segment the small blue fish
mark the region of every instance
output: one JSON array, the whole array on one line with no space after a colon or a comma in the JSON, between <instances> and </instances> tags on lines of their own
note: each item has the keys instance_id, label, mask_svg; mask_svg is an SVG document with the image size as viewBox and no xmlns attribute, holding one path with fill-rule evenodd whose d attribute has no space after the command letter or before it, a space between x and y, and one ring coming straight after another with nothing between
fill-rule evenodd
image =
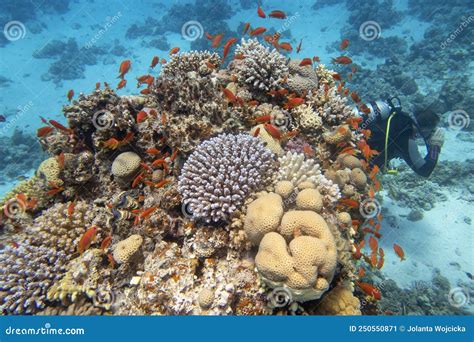
<instances>
[{"instance_id":1,"label":"small blue fish","mask_svg":"<svg viewBox=\"0 0 474 342\"><path fill-rule=\"evenodd\" d=\"M0 122L5 122L6 121L6 117L4 115L0 115Z\"/></svg>"}]
</instances>

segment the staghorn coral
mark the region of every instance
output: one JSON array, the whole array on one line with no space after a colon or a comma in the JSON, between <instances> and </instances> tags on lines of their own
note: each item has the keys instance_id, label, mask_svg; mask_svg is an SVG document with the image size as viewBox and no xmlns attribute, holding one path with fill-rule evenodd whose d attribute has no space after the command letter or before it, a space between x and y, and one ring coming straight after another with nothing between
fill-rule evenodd
<instances>
[{"instance_id":1,"label":"staghorn coral","mask_svg":"<svg viewBox=\"0 0 474 342\"><path fill-rule=\"evenodd\" d=\"M232 135L228 134L223 134L204 142L198 148L188 159L184 165L180 176L178 189L183 197L183 202L192 213L193 219L201 219L207 222L216 222L229 219L230 215L241 207L244 201L249 194L260 189L271 180L274 165L273 154L257 139L245 134Z\"/></svg>"},{"instance_id":2,"label":"staghorn coral","mask_svg":"<svg viewBox=\"0 0 474 342\"><path fill-rule=\"evenodd\" d=\"M349 106L347 98L338 94L335 87L330 87L327 92L324 85L320 85L318 89L308 94L306 103L314 109L322 120L324 125L328 127L333 127L344 123L347 119L353 115L353 107Z\"/></svg>"},{"instance_id":3,"label":"staghorn coral","mask_svg":"<svg viewBox=\"0 0 474 342\"><path fill-rule=\"evenodd\" d=\"M247 40L243 39L236 49L236 54L242 54L245 58L241 61L234 61L234 67L240 83L248 85L252 90L259 91L267 91L279 87L280 83L288 72L288 68L286 64L286 58L274 49L271 50L259 43L257 39L251 39Z\"/></svg>"}]
</instances>

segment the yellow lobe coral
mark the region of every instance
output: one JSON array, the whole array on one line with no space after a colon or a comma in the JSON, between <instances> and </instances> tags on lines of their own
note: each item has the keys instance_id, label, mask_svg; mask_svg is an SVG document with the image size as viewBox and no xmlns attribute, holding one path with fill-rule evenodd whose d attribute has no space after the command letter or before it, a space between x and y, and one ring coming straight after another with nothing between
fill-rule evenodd
<instances>
[{"instance_id":1,"label":"yellow lobe coral","mask_svg":"<svg viewBox=\"0 0 474 342\"><path fill-rule=\"evenodd\" d=\"M280 181L275 184L275 193L276 193L282 197L284 198L288 198L290 196L294 189L294 186L292 182L290 181Z\"/></svg>"},{"instance_id":2,"label":"yellow lobe coral","mask_svg":"<svg viewBox=\"0 0 474 342\"><path fill-rule=\"evenodd\" d=\"M256 200L249 204L244 223L244 229L248 238L254 245L258 245L265 234L276 230L280 223L281 218L283 214L283 203L280 195L273 193L268 193L256 199Z\"/></svg>"},{"instance_id":3,"label":"yellow lobe coral","mask_svg":"<svg viewBox=\"0 0 474 342\"><path fill-rule=\"evenodd\" d=\"M285 287L292 295L291 300L304 301L320 298L323 293L329 288L329 284L332 280L336 264L336 254L327 252L328 245L324 240L311 236L299 236L292 240L288 246L282 235L272 232L265 235L260 244L258 253L255 260L257 268L265 283L273 288L280 287Z\"/></svg>"},{"instance_id":4,"label":"yellow lobe coral","mask_svg":"<svg viewBox=\"0 0 474 342\"><path fill-rule=\"evenodd\" d=\"M315 314L324 315L361 315L360 306L360 302L358 298L354 296L350 286L343 285L339 285L332 290L323 298L319 304Z\"/></svg>"},{"instance_id":5,"label":"yellow lobe coral","mask_svg":"<svg viewBox=\"0 0 474 342\"><path fill-rule=\"evenodd\" d=\"M296 208L303 210L312 210L318 212L322 211L323 205L323 200L321 195L318 190L310 188L306 188L299 192L296 198Z\"/></svg>"}]
</instances>

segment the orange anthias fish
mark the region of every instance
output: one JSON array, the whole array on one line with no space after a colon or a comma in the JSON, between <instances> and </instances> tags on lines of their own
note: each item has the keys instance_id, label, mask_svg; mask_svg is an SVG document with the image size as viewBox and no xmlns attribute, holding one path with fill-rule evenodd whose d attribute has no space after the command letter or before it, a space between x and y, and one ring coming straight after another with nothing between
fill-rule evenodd
<instances>
[{"instance_id":1,"label":"orange anthias fish","mask_svg":"<svg viewBox=\"0 0 474 342\"><path fill-rule=\"evenodd\" d=\"M245 23L244 28L242 35L245 35L248 31L250 28L250 23L246 22L248 23Z\"/></svg>"},{"instance_id":2,"label":"orange anthias fish","mask_svg":"<svg viewBox=\"0 0 474 342\"><path fill-rule=\"evenodd\" d=\"M274 138L278 140L279 140L282 138L280 130L276 127L270 123L265 123L264 126L265 130Z\"/></svg>"},{"instance_id":3,"label":"orange anthias fish","mask_svg":"<svg viewBox=\"0 0 474 342\"><path fill-rule=\"evenodd\" d=\"M65 159L65 155L64 152L62 152L57 156L57 160L59 168L62 169L64 168Z\"/></svg>"},{"instance_id":4,"label":"orange anthias fish","mask_svg":"<svg viewBox=\"0 0 474 342\"><path fill-rule=\"evenodd\" d=\"M154 56L151 62L150 68L154 69L153 68L159 63L159 58L158 56Z\"/></svg>"},{"instance_id":5,"label":"orange anthias fish","mask_svg":"<svg viewBox=\"0 0 474 342\"><path fill-rule=\"evenodd\" d=\"M141 218L139 219L146 219L158 208L156 207L152 207L147 209L146 209L141 213L139 217Z\"/></svg>"},{"instance_id":6,"label":"orange anthias fish","mask_svg":"<svg viewBox=\"0 0 474 342\"><path fill-rule=\"evenodd\" d=\"M218 48L221 43L222 39L224 36L224 34L220 33L222 34L217 34L213 39L211 43L211 47L214 48Z\"/></svg>"},{"instance_id":7,"label":"orange anthias fish","mask_svg":"<svg viewBox=\"0 0 474 342\"><path fill-rule=\"evenodd\" d=\"M137 115L136 122L139 123L143 122L144 121L148 118L148 114L144 111L140 111Z\"/></svg>"},{"instance_id":8,"label":"orange anthias fish","mask_svg":"<svg viewBox=\"0 0 474 342\"><path fill-rule=\"evenodd\" d=\"M223 91L225 98L231 102L235 102L236 101L236 97L233 92L229 89L227 88L223 88Z\"/></svg>"},{"instance_id":9,"label":"orange anthias fish","mask_svg":"<svg viewBox=\"0 0 474 342\"><path fill-rule=\"evenodd\" d=\"M105 237L101 243L100 248L103 251L105 251L110 245L112 241L112 236L108 236L106 237Z\"/></svg>"},{"instance_id":10,"label":"orange anthias fish","mask_svg":"<svg viewBox=\"0 0 474 342\"><path fill-rule=\"evenodd\" d=\"M73 130L69 128L66 127L58 122L54 120L49 120L49 123L57 129L64 132L69 134L73 133Z\"/></svg>"},{"instance_id":11,"label":"orange anthias fish","mask_svg":"<svg viewBox=\"0 0 474 342\"><path fill-rule=\"evenodd\" d=\"M373 168L369 174L369 178L373 180L374 178L378 173L380 169L378 169L380 168L376 165L375 164Z\"/></svg>"},{"instance_id":12,"label":"orange anthias fish","mask_svg":"<svg viewBox=\"0 0 474 342\"><path fill-rule=\"evenodd\" d=\"M145 153L154 154L160 154L160 150L159 150L156 148L150 148L144 152L147 152Z\"/></svg>"},{"instance_id":13,"label":"orange anthias fish","mask_svg":"<svg viewBox=\"0 0 474 342\"><path fill-rule=\"evenodd\" d=\"M273 10L268 16L272 18L282 19L286 19L287 17L285 13L283 11L279 10Z\"/></svg>"},{"instance_id":14,"label":"orange anthias fish","mask_svg":"<svg viewBox=\"0 0 474 342\"><path fill-rule=\"evenodd\" d=\"M341 76L337 73L333 74L332 75L333 79L339 81L343 80L342 79Z\"/></svg>"},{"instance_id":15,"label":"orange anthias fish","mask_svg":"<svg viewBox=\"0 0 474 342\"><path fill-rule=\"evenodd\" d=\"M311 157L315 155L315 151L314 150L309 144L305 144L303 147L303 152L304 154L309 156Z\"/></svg>"},{"instance_id":16,"label":"orange anthias fish","mask_svg":"<svg viewBox=\"0 0 474 342\"><path fill-rule=\"evenodd\" d=\"M262 123L269 122L273 119L273 115L263 115L254 119L253 122L258 123Z\"/></svg>"},{"instance_id":17,"label":"orange anthias fish","mask_svg":"<svg viewBox=\"0 0 474 342\"><path fill-rule=\"evenodd\" d=\"M227 56L231 46L238 40L235 38L229 38L225 44L224 43L223 56L222 61L224 61Z\"/></svg>"},{"instance_id":18,"label":"orange anthias fish","mask_svg":"<svg viewBox=\"0 0 474 342\"><path fill-rule=\"evenodd\" d=\"M305 58L300 62L299 66L309 66L307 65L311 66L312 64L312 60L309 58Z\"/></svg>"},{"instance_id":19,"label":"orange anthias fish","mask_svg":"<svg viewBox=\"0 0 474 342\"><path fill-rule=\"evenodd\" d=\"M250 36L257 36L262 34L267 31L267 29L263 27L259 27L255 29L250 32Z\"/></svg>"},{"instance_id":20,"label":"orange anthias fish","mask_svg":"<svg viewBox=\"0 0 474 342\"><path fill-rule=\"evenodd\" d=\"M125 86L127 82L125 79L123 79L118 83L117 88L117 90L122 89L124 86L125 88Z\"/></svg>"},{"instance_id":21,"label":"orange anthias fish","mask_svg":"<svg viewBox=\"0 0 474 342\"><path fill-rule=\"evenodd\" d=\"M169 51L169 55L172 55L177 53L181 50L180 49L179 47L174 47Z\"/></svg>"},{"instance_id":22,"label":"orange anthias fish","mask_svg":"<svg viewBox=\"0 0 474 342\"><path fill-rule=\"evenodd\" d=\"M131 66L131 61L129 60L124 60L120 65L119 70L119 74L118 78L122 78L123 79L126 73L130 70Z\"/></svg>"},{"instance_id":23,"label":"orange anthias fish","mask_svg":"<svg viewBox=\"0 0 474 342\"><path fill-rule=\"evenodd\" d=\"M109 265L113 268L115 267L116 263L112 253L109 253L107 256L108 262L109 260Z\"/></svg>"},{"instance_id":24,"label":"orange anthias fish","mask_svg":"<svg viewBox=\"0 0 474 342\"><path fill-rule=\"evenodd\" d=\"M352 59L350 57L346 56L341 56L332 60L332 63L338 64L342 64L344 65L352 63Z\"/></svg>"},{"instance_id":25,"label":"orange anthias fish","mask_svg":"<svg viewBox=\"0 0 474 342\"><path fill-rule=\"evenodd\" d=\"M40 138L45 136L52 132L54 129L55 128L48 126L44 126L46 127L42 127L37 130L37 136L40 137Z\"/></svg>"},{"instance_id":26,"label":"orange anthias fish","mask_svg":"<svg viewBox=\"0 0 474 342\"><path fill-rule=\"evenodd\" d=\"M74 212L75 205L75 201L74 201L70 202L70 203L68 207L67 214L68 218L71 218Z\"/></svg>"},{"instance_id":27,"label":"orange anthias fish","mask_svg":"<svg viewBox=\"0 0 474 342\"><path fill-rule=\"evenodd\" d=\"M111 138L109 139L103 143L104 146L113 150L117 149L120 145L120 141L115 138Z\"/></svg>"},{"instance_id":28,"label":"orange anthias fish","mask_svg":"<svg viewBox=\"0 0 474 342\"><path fill-rule=\"evenodd\" d=\"M372 252L377 253L378 249L378 243L376 239L372 236L370 236L369 239L369 246L372 251Z\"/></svg>"},{"instance_id":29,"label":"orange anthias fish","mask_svg":"<svg viewBox=\"0 0 474 342\"><path fill-rule=\"evenodd\" d=\"M348 198L344 198L339 200L339 202L342 204L352 208L356 208L359 207L359 202L355 200Z\"/></svg>"},{"instance_id":30,"label":"orange anthias fish","mask_svg":"<svg viewBox=\"0 0 474 342\"><path fill-rule=\"evenodd\" d=\"M361 266L359 268L358 274L359 278L360 278L364 277L366 273L364 268Z\"/></svg>"},{"instance_id":31,"label":"orange anthias fish","mask_svg":"<svg viewBox=\"0 0 474 342\"><path fill-rule=\"evenodd\" d=\"M319 63L320 62L320 58L317 56L315 56L312 58L313 62L318 62Z\"/></svg>"},{"instance_id":32,"label":"orange anthias fish","mask_svg":"<svg viewBox=\"0 0 474 342\"><path fill-rule=\"evenodd\" d=\"M292 98L288 99L287 103L284 106L285 109L289 109L294 108L304 103L304 99L303 98L299 98L295 97L297 98Z\"/></svg>"},{"instance_id":33,"label":"orange anthias fish","mask_svg":"<svg viewBox=\"0 0 474 342\"><path fill-rule=\"evenodd\" d=\"M293 49L290 43L284 42L282 43L277 45L278 47L279 48L289 52L291 52Z\"/></svg>"},{"instance_id":34,"label":"orange anthias fish","mask_svg":"<svg viewBox=\"0 0 474 342\"><path fill-rule=\"evenodd\" d=\"M260 6L259 4L257 11L258 16L262 18L266 18L266 16L264 12Z\"/></svg>"},{"instance_id":35,"label":"orange anthias fish","mask_svg":"<svg viewBox=\"0 0 474 342\"><path fill-rule=\"evenodd\" d=\"M260 132L260 127L257 127L253 134L253 137L258 137Z\"/></svg>"},{"instance_id":36,"label":"orange anthias fish","mask_svg":"<svg viewBox=\"0 0 474 342\"><path fill-rule=\"evenodd\" d=\"M360 97L359 96L356 92L351 92L350 97L351 95L352 100L356 103L360 103L361 101Z\"/></svg>"},{"instance_id":37,"label":"orange anthias fish","mask_svg":"<svg viewBox=\"0 0 474 342\"><path fill-rule=\"evenodd\" d=\"M379 289L372 285L367 283L361 282L356 282L357 286L360 287L363 292L373 297L377 300L380 300L381 298L381 293Z\"/></svg>"},{"instance_id":38,"label":"orange anthias fish","mask_svg":"<svg viewBox=\"0 0 474 342\"><path fill-rule=\"evenodd\" d=\"M348 46L349 45L349 41L348 39L344 39L344 41L343 39L339 47L341 50L345 50Z\"/></svg>"},{"instance_id":39,"label":"orange anthias fish","mask_svg":"<svg viewBox=\"0 0 474 342\"><path fill-rule=\"evenodd\" d=\"M97 236L97 232L98 228L96 226L92 226L84 233L79 242L78 247L78 252L82 255L90 246L95 240Z\"/></svg>"},{"instance_id":40,"label":"orange anthias fish","mask_svg":"<svg viewBox=\"0 0 474 342\"><path fill-rule=\"evenodd\" d=\"M95 85L95 89L98 90L100 89L100 82L97 82Z\"/></svg>"},{"instance_id":41,"label":"orange anthias fish","mask_svg":"<svg viewBox=\"0 0 474 342\"><path fill-rule=\"evenodd\" d=\"M74 95L74 89L73 91L72 89L68 91L67 96L68 100L71 101Z\"/></svg>"},{"instance_id":42,"label":"orange anthias fish","mask_svg":"<svg viewBox=\"0 0 474 342\"><path fill-rule=\"evenodd\" d=\"M396 254L400 257L401 261L404 261L405 259L405 255L403 250L402 247L395 243L394 242L393 248Z\"/></svg>"}]
</instances>

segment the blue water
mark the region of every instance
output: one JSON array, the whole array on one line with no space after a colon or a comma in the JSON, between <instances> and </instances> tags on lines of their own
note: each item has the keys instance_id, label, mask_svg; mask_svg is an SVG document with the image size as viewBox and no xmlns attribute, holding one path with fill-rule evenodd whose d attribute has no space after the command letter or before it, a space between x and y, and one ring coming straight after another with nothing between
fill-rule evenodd
<instances>
[{"instance_id":1,"label":"blue water","mask_svg":"<svg viewBox=\"0 0 474 342\"><path fill-rule=\"evenodd\" d=\"M350 42L347 52L362 71L355 74L349 85L369 101L399 94L407 107L432 105L443 118L441 123L447 130L441 161L462 161L473 157L472 123L461 132L451 129L446 120L448 111L460 110L473 115L473 44L474 10L471 1L433 1L416 4L416 0L398 1L353 1L349 0L313 1L263 1L264 8L285 10L288 16L285 21L259 18L256 13L257 1L245 0L181 1L117 0L101 1L1 0L0 25L4 30L0 36L0 113L7 120L0 123L1 154L9 157L1 159L3 165L0 170L0 194L7 193L21 178L32 175L39 162L46 157L34 139L37 129L43 125L39 116L65 122L61 109L67 102L67 92L73 88L76 99L79 93L90 93L98 82L107 82L115 89L120 63L129 58L132 62L128 85L116 92L120 95L138 94L133 79L147 73L157 76L160 64L153 70L149 68L153 55L168 59L168 51L175 46L183 50L211 48L203 32L235 34L240 37L243 23L251 21L252 27L264 26L271 30L282 32L282 40L290 42L295 48L302 39L301 53L288 53L289 58L318 56L323 64L331 66L331 59L340 54L338 47L342 39L348 38ZM396 259L391 247L394 241L402 241L409 257L405 264L388 264L383 271L405 288L418 280L430 281L432 271L439 268L454 287L461 282L473 288L472 280L464 272L474 273L472 228L467 222L473 219L472 203L460 198L458 187L451 191L447 188L448 201L425 213L423 220L416 222L406 220L408 209L385 196L385 204L395 216L402 215L398 222L399 228L387 232L383 245L389 256ZM198 23L197 39L182 31L185 24L191 21ZM360 30L370 24L368 34ZM335 67L345 73L349 70Z\"/></svg>"}]
</instances>

